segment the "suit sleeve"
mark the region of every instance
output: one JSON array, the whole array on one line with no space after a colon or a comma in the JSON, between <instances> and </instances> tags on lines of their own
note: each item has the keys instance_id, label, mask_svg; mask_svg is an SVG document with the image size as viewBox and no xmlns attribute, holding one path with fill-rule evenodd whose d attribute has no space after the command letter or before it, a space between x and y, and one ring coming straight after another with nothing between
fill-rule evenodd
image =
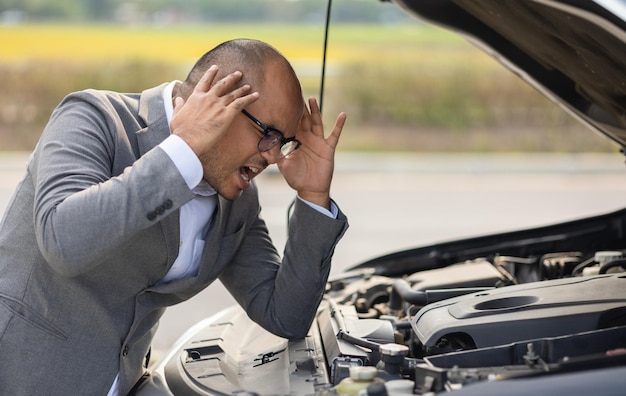
<instances>
[{"instance_id":1,"label":"suit sleeve","mask_svg":"<svg viewBox=\"0 0 626 396\"><path fill-rule=\"evenodd\" d=\"M141 157L133 145L134 134L142 133L141 125L128 122L134 117L131 110L116 108L121 105L85 92L68 96L54 112L39 142L29 168L35 182L34 217L38 244L45 259L56 271L67 276L75 276L91 269L103 261L108 254L127 242L140 231L152 225L190 200L193 195L171 160L160 147L154 148ZM120 118L122 112L129 113Z\"/></svg>"},{"instance_id":2,"label":"suit sleeve","mask_svg":"<svg viewBox=\"0 0 626 396\"><path fill-rule=\"evenodd\" d=\"M340 210L336 220L317 211L297 198L294 210L290 220L288 236L283 259L281 264L268 236L266 225L259 217L246 236L235 261L225 269L220 278L226 287L253 320L274 334L290 339L303 338L308 332L324 292L327 279L330 272L332 256L336 245L349 225L345 216Z\"/></svg>"}]
</instances>

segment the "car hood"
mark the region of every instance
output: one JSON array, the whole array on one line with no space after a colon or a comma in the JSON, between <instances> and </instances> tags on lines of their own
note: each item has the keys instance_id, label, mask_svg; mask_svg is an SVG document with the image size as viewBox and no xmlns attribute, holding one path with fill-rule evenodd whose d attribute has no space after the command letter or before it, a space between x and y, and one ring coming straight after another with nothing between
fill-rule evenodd
<instances>
[{"instance_id":1,"label":"car hood","mask_svg":"<svg viewBox=\"0 0 626 396\"><path fill-rule=\"evenodd\" d=\"M592 1L587 0L554 1L544 0L391 0L409 14L461 34L589 127L603 134L624 148L626 144L626 16L626 2L611 0Z\"/></svg>"}]
</instances>

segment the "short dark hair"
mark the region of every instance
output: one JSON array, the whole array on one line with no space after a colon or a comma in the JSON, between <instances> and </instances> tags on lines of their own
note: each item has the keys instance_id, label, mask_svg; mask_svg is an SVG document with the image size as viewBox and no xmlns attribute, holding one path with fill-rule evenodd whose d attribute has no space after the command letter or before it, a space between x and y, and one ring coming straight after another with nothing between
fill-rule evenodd
<instances>
[{"instance_id":1,"label":"short dark hair","mask_svg":"<svg viewBox=\"0 0 626 396\"><path fill-rule=\"evenodd\" d=\"M193 89L208 68L212 65L218 65L220 69L215 79L220 79L231 72L238 70L242 72L243 76L238 85L249 84L255 90L260 91L264 84L264 78L263 67L268 61L284 57L280 52L270 45L262 41L251 39L235 39L229 41L223 42L206 53L197 61L190 71L179 92L180 96L186 99L191 93Z\"/></svg>"}]
</instances>

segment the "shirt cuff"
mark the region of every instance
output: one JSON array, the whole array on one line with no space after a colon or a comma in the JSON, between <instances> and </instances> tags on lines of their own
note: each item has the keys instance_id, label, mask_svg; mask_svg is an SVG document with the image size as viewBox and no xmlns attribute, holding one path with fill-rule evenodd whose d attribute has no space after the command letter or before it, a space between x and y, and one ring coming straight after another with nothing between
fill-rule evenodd
<instances>
[{"instance_id":1,"label":"shirt cuff","mask_svg":"<svg viewBox=\"0 0 626 396\"><path fill-rule=\"evenodd\" d=\"M183 139L176 135L171 135L160 143L159 147L164 150L173 162L190 189L194 188L199 184L202 179L203 173L202 166L199 159L193 151Z\"/></svg>"},{"instance_id":2,"label":"shirt cuff","mask_svg":"<svg viewBox=\"0 0 626 396\"><path fill-rule=\"evenodd\" d=\"M334 219L336 219L338 214L338 208L336 204L331 199L330 204L330 211L327 209L323 207L316 204L312 203L297 196L299 200L300 200L308 205L312 208L325 215Z\"/></svg>"}]
</instances>

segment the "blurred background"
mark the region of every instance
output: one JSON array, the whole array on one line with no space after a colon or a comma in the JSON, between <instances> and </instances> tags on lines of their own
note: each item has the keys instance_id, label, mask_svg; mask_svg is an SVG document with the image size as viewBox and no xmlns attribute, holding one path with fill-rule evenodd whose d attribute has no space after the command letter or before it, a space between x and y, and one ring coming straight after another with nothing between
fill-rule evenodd
<instances>
[{"instance_id":1,"label":"blurred background","mask_svg":"<svg viewBox=\"0 0 626 396\"><path fill-rule=\"evenodd\" d=\"M238 37L251 37L267 41L279 49L294 65L301 79L306 96L319 96L326 0L150 0L0 0L0 148L7 150L32 150L52 109L68 92L88 88L135 92L174 79L183 80L196 59L219 42ZM545 152L610 151L614 149L606 140L589 133L558 108L460 37L409 17L393 4L376 0L336 0L333 5L329 39L327 81L323 107L329 123L341 109L351 115L341 149L377 151L502 152L534 150Z\"/></svg>"},{"instance_id":2,"label":"blurred background","mask_svg":"<svg viewBox=\"0 0 626 396\"><path fill-rule=\"evenodd\" d=\"M553 223L621 208L624 200L623 158L614 144L586 128L461 37L404 15L396 5L376 0L335 0L332 7L323 121L330 127L339 111L346 111L349 118L341 138L332 195L349 218L351 226L336 250L332 272L336 273L369 258L402 249L459 238ZM55 105L69 92L89 88L138 92L166 81L183 80L196 59L212 47L230 38L247 37L265 40L285 54L299 74L306 96L319 96L326 0L81 0L0 0L0 214L9 204L11 194L23 174L25 162ZM156 358L191 324L234 302L218 282L186 303L171 308L164 317L154 344ZM273 167L257 178L264 215L279 251L285 243L286 208L294 196Z\"/></svg>"}]
</instances>

